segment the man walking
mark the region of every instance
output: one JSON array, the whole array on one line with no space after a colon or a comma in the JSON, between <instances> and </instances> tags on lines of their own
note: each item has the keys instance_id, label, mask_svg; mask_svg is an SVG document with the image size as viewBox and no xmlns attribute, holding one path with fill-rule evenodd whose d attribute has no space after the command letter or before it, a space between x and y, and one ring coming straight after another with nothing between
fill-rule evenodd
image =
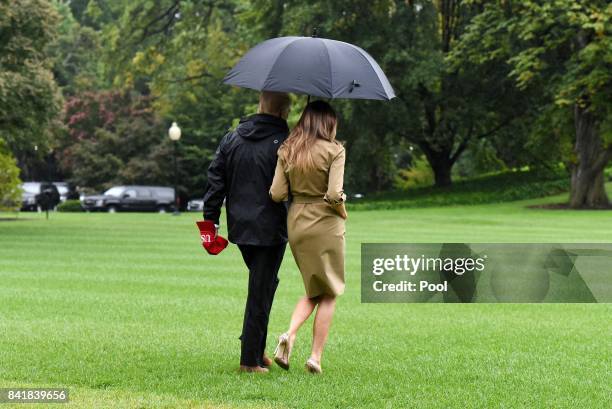
<instances>
[{"instance_id":1,"label":"man walking","mask_svg":"<svg viewBox=\"0 0 612 409\"><path fill-rule=\"evenodd\" d=\"M204 199L204 219L214 222L218 227L222 204L225 199L229 241L238 245L249 271L248 293L241 337L241 347L240 370L248 372L267 372L272 360L264 355L269 317L275 292L278 285L278 273L287 244L287 208L285 204L272 202L268 193L272 182L277 160L277 150L288 135L287 117L290 109L290 97L284 93L263 91L260 96L258 113L241 120L238 126L224 136L208 169L208 182Z\"/></svg>"}]
</instances>

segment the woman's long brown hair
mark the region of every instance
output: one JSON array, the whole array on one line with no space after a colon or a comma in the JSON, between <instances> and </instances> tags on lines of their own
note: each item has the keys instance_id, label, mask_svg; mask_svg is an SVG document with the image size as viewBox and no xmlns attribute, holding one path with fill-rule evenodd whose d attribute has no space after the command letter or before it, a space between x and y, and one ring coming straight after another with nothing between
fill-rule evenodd
<instances>
[{"instance_id":1,"label":"woman's long brown hair","mask_svg":"<svg viewBox=\"0 0 612 409\"><path fill-rule=\"evenodd\" d=\"M315 167L311 151L312 146L316 143L317 139L322 139L330 141L334 141L336 132L337 120L337 116L334 110L327 102L318 100L308 104L304 110L297 124L281 147L281 153L288 167L303 171L311 169Z\"/></svg>"}]
</instances>

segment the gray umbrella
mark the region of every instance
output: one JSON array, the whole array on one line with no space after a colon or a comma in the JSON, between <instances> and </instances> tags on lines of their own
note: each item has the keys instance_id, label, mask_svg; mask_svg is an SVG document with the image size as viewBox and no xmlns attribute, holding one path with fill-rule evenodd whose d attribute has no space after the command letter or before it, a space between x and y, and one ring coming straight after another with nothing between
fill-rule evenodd
<instances>
[{"instance_id":1,"label":"gray umbrella","mask_svg":"<svg viewBox=\"0 0 612 409\"><path fill-rule=\"evenodd\" d=\"M349 43L314 37L281 37L262 42L250 50L224 78L224 83L250 89L296 93L327 98L340 98L389 100L395 97L394 91L385 75L375 60L364 50Z\"/></svg>"}]
</instances>

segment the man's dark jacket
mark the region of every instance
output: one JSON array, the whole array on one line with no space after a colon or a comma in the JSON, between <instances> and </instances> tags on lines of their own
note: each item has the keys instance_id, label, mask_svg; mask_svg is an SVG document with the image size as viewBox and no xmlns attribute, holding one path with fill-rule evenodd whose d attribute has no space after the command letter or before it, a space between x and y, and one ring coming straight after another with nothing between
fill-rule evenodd
<instances>
[{"instance_id":1,"label":"man's dark jacket","mask_svg":"<svg viewBox=\"0 0 612 409\"><path fill-rule=\"evenodd\" d=\"M229 240L236 244L266 246L282 244L287 242L287 207L285 203L274 203L269 196L269 191L273 178L277 160L277 150L288 135L288 127L286 121L278 117L265 114L256 114L242 120L235 130L230 132L224 136L208 169L208 181L204 198L204 219L213 221L218 224L222 205L225 198Z\"/></svg>"}]
</instances>

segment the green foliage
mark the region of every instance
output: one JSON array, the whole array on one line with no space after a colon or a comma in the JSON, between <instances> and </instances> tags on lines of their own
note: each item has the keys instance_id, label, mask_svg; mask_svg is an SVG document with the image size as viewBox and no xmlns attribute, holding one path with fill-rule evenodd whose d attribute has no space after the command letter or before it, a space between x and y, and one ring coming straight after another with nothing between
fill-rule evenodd
<instances>
[{"instance_id":1,"label":"green foliage","mask_svg":"<svg viewBox=\"0 0 612 409\"><path fill-rule=\"evenodd\" d=\"M88 27L97 30L101 29L104 25L113 21L119 16L121 11L125 6L128 1L87 0L69 0L68 2L71 12L80 25ZM58 0L61 2L65 2L68 0Z\"/></svg>"},{"instance_id":2,"label":"green foliage","mask_svg":"<svg viewBox=\"0 0 612 409\"><path fill-rule=\"evenodd\" d=\"M62 126L58 121L61 108L61 97L51 71L52 62L48 53L48 47L56 38L57 13L47 0L24 0L16 2L0 1L0 130L8 145L20 162L24 162L33 155L35 145L44 150L53 135Z\"/></svg>"},{"instance_id":3,"label":"green foliage","mask_svg":"<svg viewBox=\"0 0 612 409\"><path fill-rule=\"evenodd\" d=\"M554 0L545 2L529 0L520 2L495 1L486 3L481 13L473 19L467 33L456 47L454 57L459 64L472 63L477 65L506 62L512 67L509 76L520 90L541 95L536 113L531 147L541 145L540 153L547 157L561 155L573 173L570 204L575 208L607 206L608 201L600 177L605 166L612 157L612 134L610 125L612 114L612 72L610 68L612 61L612 4L604 0L577 2L573 0ZM545 150L551 144L541 143L547 139L555 139L556 149ZM574 143L573 151L569 149L570 141Z\"/></svg>"},{"instance_id":4,"label":"green foliage","mask_svg":"<svg viewBox=\"0 0 612 409\"><path fill-rule=\"evenodd\" d=\"M189 196L200 196L206 182L206 167L221 136L244 115L255 112L257 92L224 86L220 79L247 50L264 39L284 35L310 35L316 26L320 36L351 42L365 48L382 66L400 98L388 103L373 101L332 101L340 116L339 139L345 141L348 153L345 185L349 192L374 192L396 187L405 188L430 181L422 161L411 171L398 159L411 154L410 147L425 155L439 185L450 183L450 176L466 177L507 168L546 168L560 162L574 164L572 103L588 103L597 116L604 141L612 141L612 116L609 111L610 15L612 8L601 0L585 3L567 0L511 2L459 1L352 0L299 2L294 0L180 0L124 0L109 2L99 0L28 0L0 10L0 28L9 35L6 45L0 44L0 85L0 115L14 116L20 120L0 122L25 174L35 159L40 163L52 147L61 174L80 184L101 189L113 183L144 183L167 184L173 183L172 146L167 140L167 126L175 120L184 132L178 148L180 191ZM65 131L51 120L60 111L51 69L66 98ZM307 98L296 95L289 123L294 125ZM146 100L147 115L142 116L133 109L137 99ZM8 109L22 99L31 105L21 113ZM13 81L11 69L23 76L23 82ZM113 102L102 100L113 94L122 95ZM74 101L91 101L76 108ZM43 73L27 71L36 66Z\"/></svg>"},{"instance_id":5,"label":"green foliage","mask_svg":"<svg viewBox=\"0 0 612 409\"><path fill-rule=\"evenodd\" d=\"M82 212L84 211L79 200L67 200L64 202L60 203L57 207L57 211L62 212Z\"/></svg>"},{"instance_id":6,"label":"green foliage","mask_svg":"<svg viewBox=\"0 0 612 409\"><path fill-rule=\"evenodd\" d=\"M106 88L108 84L103 79L103 66L100 56L102 52L101 33L88 26L81 25L73 15L71 9L74 2L66 3L57 0L54 4L60 17L60 23L58 29L58 39L50 47L50 52L54 57L55 63L53 68L54 76L64 95L69 96L81 92Z\"/></svg>"},{"instance_id":7,"label":"green foliage","mask_svg":"<svg viewBox=\"0 0 612 409\"><path fill-rule=\"evenodd\" d=\"M543 78L556 80L551 85L555 103L559 106L571 106L576 103L587 104L594 110L608 110L611 93L612 79L610 72L612 40L612 4L606 1L600 0L582 3L570 0L556 0L544 3L530 1L522 2L514 11L514 15L503 23L506 30L518 37L520 49L509 61L513 67L512 76L516 78L519 87L526 88Z\"/></svg>"},{"instance_id":8,"label":"green foliage","mask_svg":"<svg viewBox=\"0 0 612 409\"><path fill-rule=\"evenodd\" d=\"M393 135L376 133L370 128L357 129L359 122L347 121L345 117L340 124L338 138L346 143L348 153L345 174L345 190L356 192L369 192L391 189L397 169L394 162L395 144ZM372 114L371 120L376 122L376 117ZM342 108L348 105L337 104Z\"/></svg>"},{"instance_id":9,"label":"green foliage","mask_svg":"<svg viewBox=\"0 0 612 409\"><path fill-rule=\"evenodd\" d=\"M423 187L402 192L389 192L368 196L360 201L348 201L349 210L362 210L385 209L476 204L497 203L534 198L558 194L569 190L569 181L563 172L557 171L545 174L531 171L517 171L487 175L472 179L457 181L452 186L444 188L430 187Z\"/></svg>"},{"instance_id":10,"label":"green foliage","mask_svg":"<svg viewBox=\"0 0 612 409\"><path fill-rule=\"evenodd\" d=\"M390 107L390 119L400 127L403 137L417 145L426 156L436 174L436 185L449 184L452 167L470 147L479 147L472 141L492 138L502 130L512 125L525 109L522 96L513 90L507 77L508 67L502 64L481 66L470 64L454 65L450 56L479 8L478 4L456 1L418 3L412 2L396 2L384 36L395 39L390 43L391 49L383 55L391 79L401 100Z\"/></svg>"},{"instance_id":11,"label":"green foliage","mask_svg":"<svg viewBox=\"0 0 612 409\"><path fill-rule=\"evenodd\" d=\"M506 170L506 164L498 157L498 151L495 146L493 140L488 139L471 140L465 153L460 157L454 169L454 173L461 178L472 178L484 174ZM524 159L518 163L526 161Z\"/></svg>"},{"instance_id":12,"label":"green foliage","mask_svg":"<svg viewBox=\"0 0 612 409\"><path fill-rule=\"evenodd\" d=\"M112 21L104 26L106 74L114 86L151 96L152 107L160 120L168 125L175 120L182 129L179 157L180 189L191 197L201 195L205 186L206 169L220 139L238 118L247 113L252 113L257 100L256 92L226 86L219 81L251 44L247 43L252 37L247 27L238 27L236 14L242 10L244 2L174 1L162 1L154 2L137 0L123 3L118 21ZM131 165L123 176L130 179L134 169L153 166L139 160ZM153 176L173 174L164 170L149 175ZM161 146L157 151L157 156L169 153Z\"/></svg>"},{"instance_id":13,"label":"green foliage","mask_svg":"<svg viewBox=\"0 0 612 409\"><path fill-rule=\"evenodd\" d=\"M374 56L387 74L399 98L389 103L362 101L334 101L342 115L341 132L348 149L347 182L353 189L370 191L390 187L396 170L389 166L389 157L398 153L404 140L417 145L425 155L436 175L436 184L450 184L450 169L469 147L471 140L493 138L501 130L510 126L525 112L524 93L516 91L507 75L511 68L506 64L492 64L485 66L470 64L455 65L448 57L463 34L471 19L482 8L478 2L445 1L425 2L383 0L344 1L284 2L282 35L309 35L314 27L319 27L321 36L358 44ZM262 15L256 22L266 19ZM256 13L255 7L249 13Z\"/></svg>"},{"instance_id":14,"label":"green foliage","mask_svg":"<svg viewBox=\"0 0 612 409\"><path fill-rule=\"evenodd\" d=\"M169 184L169 178L172 173L172 158L166 129L152 109L150 98L128 93L104 92L86 92L67 100L65 111L68 130L59 142L60 165L71 181L77 185L102 190L113 184L130 183L143 183Z\"/></svg>"},{"instance_id":15,"label":"green foliage","mask_svg":"<svg viewBox=\"0 0 612 409\"><path fill-rule=\"evenodd\" d=\"M560 152L567 160L569 155L568 145L575 139L573 120L575 106L589 110L596 115L602 137L607 144L612 143L610 125L612 114L610 102L612 98L612 74L610 68L612 61L612 4L606 1L577 2L573 0L556 0L545 2L528 0L521 2L489 2L484 5L482 12L475 16L461 40L451 55L452 60L458 65L473 64L477 65L508 63L511 69L509 75L520 89L541 94L542 98L536 101L539 109L536 113L532 137L529 143L533 146L542 145L536 152L550 156L551 152ZM549 143L542 144L547 139Z\"/></svg>"},{"instance_id":16,"label":"green foliage","mask_svg":"<svg viewBox=\"0 0 612 409\"><path fill-rule=\"evenodd\" d=\"M514 68L510 75L515 77L520 88L526 88L539 77L544 76L549 78L557 74L557 81L554 88L555 103L560 106L571 106L577 103L588 104L594 109L608 109L611 94L612 78L610 72L612 40L612 5L608 1L598 0L582 3L570 0L555 0L548 2L524 1L515 11L516 17L507 20L506 24L508 31L517 35L523 46L510 60ZM572 51L568 58L560 58L554 53ZM553 65L552 57L557 64Z\"/></svg>"},{"instance_id":17,"label":"green foliage","mask_svg":"<svg viewBox=\"0 0 612 409\"><path fill-rule=\"evenodd\" d=\"M21 181L19 177L19 170L17 166L16 161L9 150L7 148L6 144L2 138L0 138L0 211L15 211L19 209L21 200L21 191L20 187Z\"/></svg>"},{"instance_id":18,"label":"green foliage","mask_svg":"<svg viewBox=\"0 0 612 409\"><path fill-rule=\"evenodd\" d=\"M432 185L434 181L434 175L432 170L426 159L422 156L415 159L413 165L409 168L399 170L394 183L394 187L398 190L406 190L424 186Z\"/></svg>"}]
</instances>

